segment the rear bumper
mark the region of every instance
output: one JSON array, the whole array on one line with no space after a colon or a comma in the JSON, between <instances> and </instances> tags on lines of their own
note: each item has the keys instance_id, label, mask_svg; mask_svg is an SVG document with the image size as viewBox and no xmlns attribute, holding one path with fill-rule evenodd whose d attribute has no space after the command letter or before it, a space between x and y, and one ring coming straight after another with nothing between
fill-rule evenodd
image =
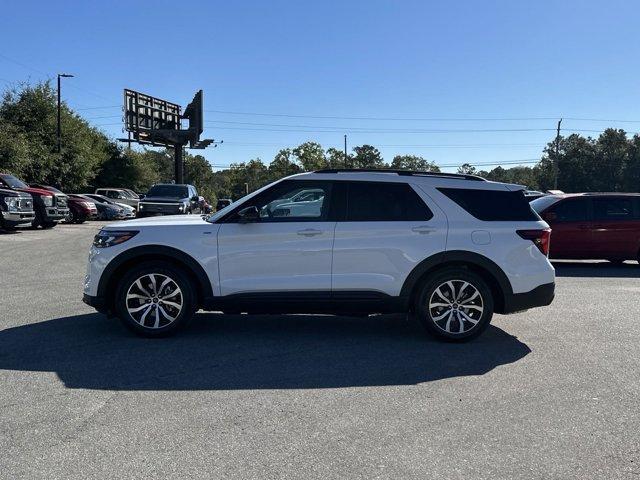
<instances>
[{"instance_id":1,"label":"rear bumper","mask_svg":"<svg viewBox=\"0 0 640 480\"><path fill-rule=\"evenodd\" d=\"M546 306L552 303L555 295L555 282L541 285L530 291L524 293L510 294L505 297L505 304L504 313L512 313L536 307Z\"/></svg>"},{"instance_id":2,"label":"rear bumper","mask_svg":"<svg viewBox=\"0 0 640 480\"><path fill-rule=\"evenodd\" d=\"M24 225L30 225L35 218L35 212L31 211L27 212L9 212L1 211L2 218L4 223L10 227L14 227Z\"/></svg>"}]
</instances>

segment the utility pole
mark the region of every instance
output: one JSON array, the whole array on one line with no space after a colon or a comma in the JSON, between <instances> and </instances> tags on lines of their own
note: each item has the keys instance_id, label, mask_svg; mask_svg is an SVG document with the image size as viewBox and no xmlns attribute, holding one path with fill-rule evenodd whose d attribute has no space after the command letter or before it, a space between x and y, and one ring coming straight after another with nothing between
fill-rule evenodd
<instances>
[{"instance_id":1,"label":"utility pole","mask_svg":"<svg viewBox=\"0 0 640 480\"><path fill-rule=\"evenodd\" d=\"M57 152L60 153L61 151L61 78L69 78L74 76L70 74L62 74L57 74Z\"/></svg>"},{"instance_id":2,"label":"utility pole","mask_svg":"<svg viewBox=\"0 0 640 480\"><path fill-rule=\"evenodd\" d=\"M175 171L175 176L174 176L176 184L184 184L183 150L184 146L182 143L176 143L174 147Z\"/></svg>"},{"instance_id":3,"label":"utility pole","mask_svg":"<svg viewBox=\"0 0 640 480\"><path fill-rule=\"evenodd\" d=\"M347 152L347 136L345 133L344 138L344 164L345 168L348 168L347 161L348 157Z\"/></svg>"},{"instance_id":4,"label":"utility pole","mask_svg":"<svg viewBox=\"0 0 640 480\"><path fill-rule=\"evenodd\" d=\"M563 119L561 118L557 124L557 132L555 144L555 152L553 165L554 177L554 189L557 190L558 188L559 164L559 150L560 138L561 124Z\"/></svg>"}]
</instances>

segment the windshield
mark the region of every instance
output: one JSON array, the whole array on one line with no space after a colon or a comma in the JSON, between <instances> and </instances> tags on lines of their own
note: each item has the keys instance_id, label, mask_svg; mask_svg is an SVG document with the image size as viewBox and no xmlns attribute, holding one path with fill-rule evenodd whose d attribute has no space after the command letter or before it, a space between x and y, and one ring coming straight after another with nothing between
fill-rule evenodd
<instances>
[{"instance_id":1,"label":"windshield","mask_svg":"<svg viewBox=\"0 0 640 480\"><path fill-rule=\"evenodd\" d=\"M560 200L560 197L553 195L549 195L547 196L541 197L530 202L531 207L538 213L540 213L545 210L550 206Z\"/></svg>"},{"instance_id":2,"label":"windshield","mask_svg":"<svg viewBox=\"0 0 640 480\"><path fill-rule=\"evenodd\" d=\"M151 187L147 194L147 196L151 197L155 196L160 197L169 197L186 198L188 195L187 187L179 185L156 185Z\"/></svg>"},{"instance_id":3,"label":"windshield","mask_svg":"<svg viewBox=\"0 0 640 480\"><path fill-rule=\"evenodd\" d=\"M134 199L139 199L139 196L132 191L127 189L123 190L122 189L122 193L129 198Z\"/></svg>"},{"instance_id":4,"label":"windshield","mask_svg":"<svg viewBox=\"0 0 640 480\"><path fill-rule=\"evenodd\" d=\"M274 185L282 180L278 180L267 185L237 200L206 218L208 222L215 223L218 219L222 217L238 206L239 204L243 203L251 198L255 196Z\"/></svg>"},{"instance_id":5,"label":"windshield","mask_svg":"<svg viewBox=\"0 0 640 480\"><path fill-rule=\"evenodd\" d=\"M2 174L0 177L6 184L12 188L16 188L23 189L29 188L28 185L23 182L17 178L11 175L7 174Z\"/></svg>"}]
</instances>

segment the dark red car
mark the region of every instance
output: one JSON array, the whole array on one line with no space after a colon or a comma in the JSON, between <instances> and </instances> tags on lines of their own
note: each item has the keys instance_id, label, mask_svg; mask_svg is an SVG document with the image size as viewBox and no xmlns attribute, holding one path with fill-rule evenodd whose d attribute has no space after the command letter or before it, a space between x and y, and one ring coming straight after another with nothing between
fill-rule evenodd
<instances>
[{"instance_id":1,"label":"dark red car","mask_svg":"<svg viewBox=\"0 0 640 480\"><path fill-rule=\"evenodd\" d=\"M531 205L552 228L550 257L558 259L606 259L617 264L625 260L640 260L640 194L608 193L579 193L577 194L549 195L532 201Z\"/></svg>"}]
</instances>

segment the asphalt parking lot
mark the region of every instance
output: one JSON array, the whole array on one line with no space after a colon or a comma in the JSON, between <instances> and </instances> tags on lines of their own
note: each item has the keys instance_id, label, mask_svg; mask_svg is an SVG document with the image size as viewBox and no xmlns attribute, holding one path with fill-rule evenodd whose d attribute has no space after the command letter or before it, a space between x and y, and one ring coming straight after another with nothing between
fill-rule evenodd
<instances>
[{"instance_id":1,"label":"asphalt parking lot","mask_svg":"<svg viewBox=\"0 0 640 480\"><path fill-rule=\"evenodd\" d=\"M640 478L640 267L635 262L616 267L605 263L557 263L557 298L550 307L494 318L493 325L479 340L463 345L439 343L424 336L418 328L395 315L360 318L317 316L229 316L200 313L188 331L174 338L155 340L136 338L115 321L97 314L80 301L88 246L101 223L91 222L81 225L61 225L50 231L25 231L0 237L0 478L241 478L391 478L502 479L529 478Z\"/></svg>"}]
</instances>

